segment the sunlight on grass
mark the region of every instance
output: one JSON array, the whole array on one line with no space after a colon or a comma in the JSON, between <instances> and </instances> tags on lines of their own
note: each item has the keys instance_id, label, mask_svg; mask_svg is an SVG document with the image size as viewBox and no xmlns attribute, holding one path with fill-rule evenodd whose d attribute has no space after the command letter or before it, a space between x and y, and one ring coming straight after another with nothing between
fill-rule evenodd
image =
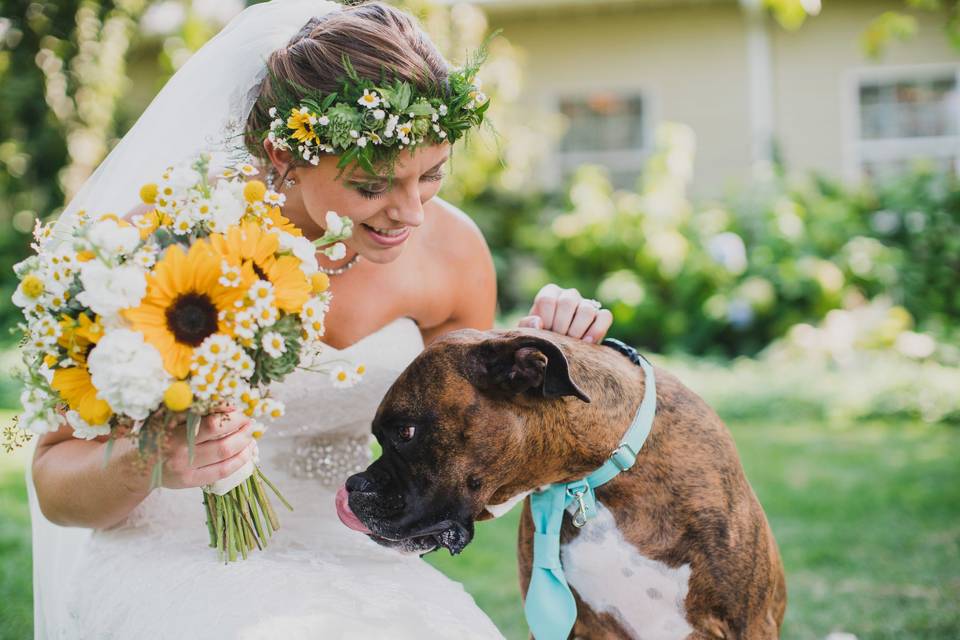
<instances>
[{"instance_id":1,"label":"sunlight on grass","mask_svg":"<svg viewBox=\"0 0 960 640\"><path fill-rule=\"evenodd\" d=\"M788 640L822 639L833 630L854 633L860 639L951 639L960 637L960 534L960 464L960 429L919 423L850 423L833 425L772 419L770 423L738 422L731 427L748 476L771 521L787 568L789 603L783 637ZM526 638L515 559L518 507L501 519L477 524L475 541L460 555L452 558L444 552L430 554L427 561L462 583L510 640ZM30 637L32 617L29 523L22 472L30 451L0 456L0 640ZM0 418L8 421L12 414L0 412Z\"/></svg>"}]
</instances>

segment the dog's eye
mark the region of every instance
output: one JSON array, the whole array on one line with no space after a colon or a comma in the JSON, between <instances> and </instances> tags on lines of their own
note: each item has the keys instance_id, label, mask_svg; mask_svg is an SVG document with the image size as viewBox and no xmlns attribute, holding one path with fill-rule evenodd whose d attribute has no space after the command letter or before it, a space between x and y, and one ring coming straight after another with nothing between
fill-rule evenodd
<instances>
[{"instance_id":1,"label":"dog's eye","mask_svg":"<svg viewBox=\"0 0 960 640\"><path fill-rule=\"evenodd\" d=\"M403 426L398 429L398 438L402 441L406 442L411 440L414 436L415 432L415 427L407 425L408 426Z\"/></svg>"}]
</instances>

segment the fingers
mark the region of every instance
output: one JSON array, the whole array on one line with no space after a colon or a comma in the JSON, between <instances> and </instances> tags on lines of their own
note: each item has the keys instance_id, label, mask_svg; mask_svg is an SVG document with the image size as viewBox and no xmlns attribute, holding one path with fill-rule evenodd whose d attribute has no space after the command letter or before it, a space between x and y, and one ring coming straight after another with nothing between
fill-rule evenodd
<instances>
[{"instance_id":1,"label":"fingers","mask_svg":"<svg viewBox=\"0 0 960 640\"><path fill-rule=\"evenodd\" d=\"M251 441L245 448L231 457L213 464L208 465L196 470L192 473L190 478L191 486L203 486L217 481L227 477L242 467L253 458L256 448L256 441Z\"/></svg>"},{"instance_id":2,"label":"fingers","mask_svg":"<svg viewBox=\"0 0 960 640\"><path fill-rule=\"evenodd\" d=\"M196 445L194 449L194 458L192 467L198 469L231 458L245 449L253 440L253 423L248 419L244 425L232 433L219 439L209 440Z\"/></svg>"},{"instance_id":3,"label":"fingers","mask_svg":"<svg viewBox=\"0 0 960 640\"><path fill-rule=\"evenodd\" d=\"M196 445L205 442L222 438L238 430L250 422L250 418L243 413L234 409L227 411L213 413L203 417L195 440Z\"/></svg>"},{"instance_id":4,"label":"fingers","mask_svg":"<svg viewBox=\"0 0 960 640\"><path fill-rule=\"evenodd\" d=\"M537 316L541 318L542 324L540 328L550 330L553 325L557 304L557 300L563 290L555 284L548 284L543 287L536 296L530 311L530 316Z\"/></svg>"},{"instance_id":5,"label":"fingers","mask_svg":"<svg viewBox=\"0 0 960 640\"><path fill-rule=\"evenodd\" d=\"M566 289L558 296L556 311L554 318L553 324L550 330L565 335L569 333L569 329L577 312L582 297L576 289Z\"/></svg>"},{"instance_id":6,"label":"fingers","mask_svg":"<svg viewBox=\"0 0 960 640\"><path fill-rule=\"evenodd\" d=\"M596 317L583 337L584 340L598 344L602 341L613 322L613 315L608 309L601 309L596 311Z\"/></svg>"},{"instance_id":7,"label":"fingers","mask_svg":"<svg viewBox=\"0 0 960 640\"><path fill-rule=\"evenodd\" d=\"M518 322L518 327L538 329L543 329L543 321L539 316L531 315L523 318Z\"/></svg>"},{"instance_id":8,"label":"fingers","mask_svg":"<svg viewBox=\"0 0 960 640\"><path fill-rule=\"evenodd\" d=\"M580 339L584 338L587 331L592 325L599 315L599 311L591 302L581 299L576 309L574 317L566 333L568 335Z\"/></svg>"},{"instance_id":9,"label":"fingers","mask_svg":"<svg viewBox=\"0 0 960 640\"><path fill-rule=\"evenodd\" d=\"M590 342L599 343L605 336L613 321L612 313L605 309L598 309L595 302L585 300L576 289L563 289L554 284L548 284L542 288L535 298L529 315L519 321L518 326L552 331Z\"/></svg>"}]
</instances>

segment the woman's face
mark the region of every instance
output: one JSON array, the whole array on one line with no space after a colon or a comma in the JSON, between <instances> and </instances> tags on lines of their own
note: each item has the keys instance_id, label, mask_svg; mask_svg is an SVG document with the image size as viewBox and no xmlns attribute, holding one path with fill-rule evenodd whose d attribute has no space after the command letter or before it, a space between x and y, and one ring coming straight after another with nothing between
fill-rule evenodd
<instances>
[{"instance_id":1,"label":"woman's face","mask_svg":"<svg viewBox=\"0 0 960 640\"><path fill-rule=\"evenodd\" d=\"M401 152L395 165L393 180L371 175L359 167L350 167L338 178L337 157L331 156L323 157L317 166L297 167L291 173L295 176L306 215L317 227L323 227L326 213L331 210L352 219L354 223L353 235L344 244L371 262L382 263L390 262L399 256L409 238L424 221L424 204L436 195L440 187L451 146L446 143L440 145L428 145Z\"/></svg>"}]
</instances>

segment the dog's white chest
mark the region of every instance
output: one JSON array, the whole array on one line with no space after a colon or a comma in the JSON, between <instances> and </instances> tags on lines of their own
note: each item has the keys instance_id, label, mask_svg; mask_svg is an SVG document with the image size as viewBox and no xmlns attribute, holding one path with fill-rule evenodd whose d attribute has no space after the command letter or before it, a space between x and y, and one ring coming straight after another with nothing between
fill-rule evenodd
<instances>
[{"instance_id":1,"label":"dog's white chest","mask_svg":"<svg viewBox=\"0 0 960 640\"><path fill-rule=\"evenodd\" d=\"M599 613L609 613L635 638L646 640L670 640L686 638L692 631L684 615L684 603L688 590L690 571L689 564L674 568L644 556L632 545L625 540L610 511L598 503L597 516L584 527L576 539L561 548L561 559L567 581L593 610Z\"/></svg>"}]
</instances>

